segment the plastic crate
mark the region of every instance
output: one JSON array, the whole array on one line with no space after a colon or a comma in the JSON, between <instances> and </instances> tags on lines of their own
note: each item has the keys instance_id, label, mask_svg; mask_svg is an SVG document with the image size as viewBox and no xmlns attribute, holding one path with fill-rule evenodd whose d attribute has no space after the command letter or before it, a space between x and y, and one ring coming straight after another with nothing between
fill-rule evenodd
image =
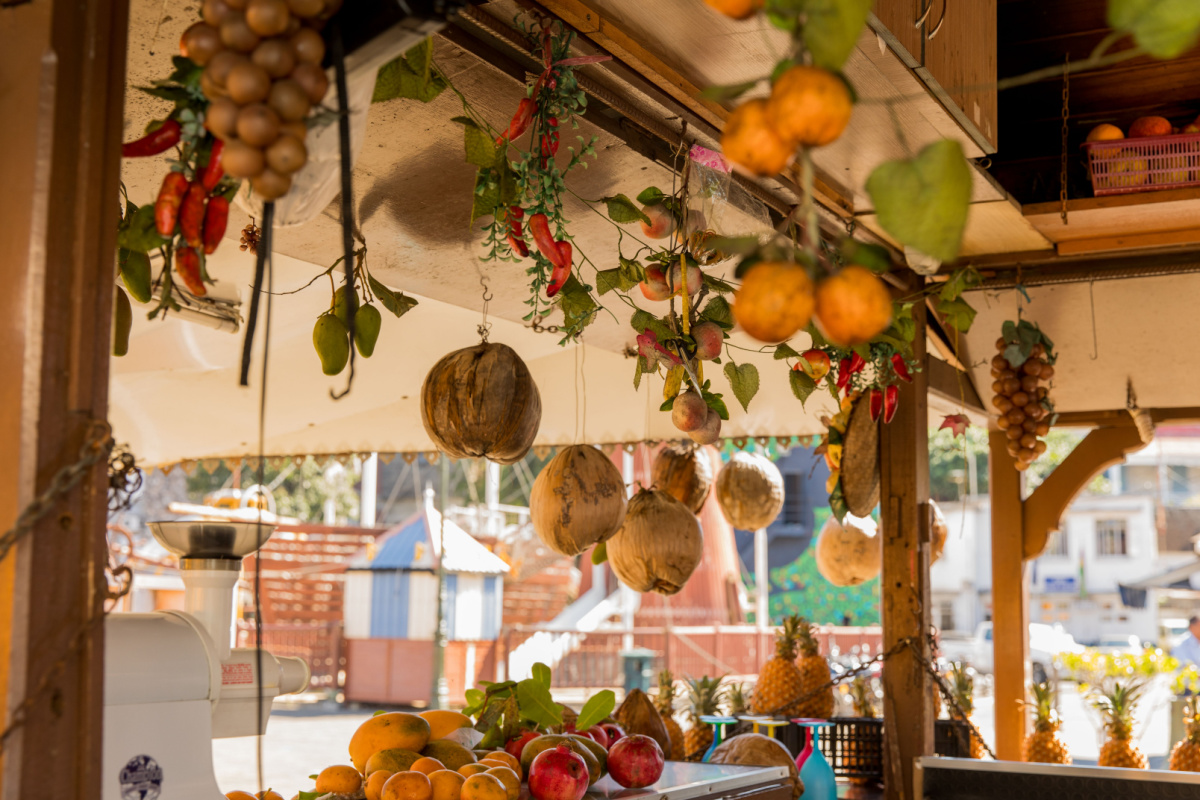
<instances>
[{"instance_id":1,"label":"plastic crate","mask_svg":"<svg viewBox=\"0 0 1200 800\"><path fill-rule=\"evenodd\" d=\"M1134 193L1200 186L1200 134L1180 134L1166 136L1087 142L1082 145L1087 155L1089 173L1095 196Z\"/></svg>"},{"instance_id":2,"label":"plastic crate","mask_svg":"<svg viewBox=\"0 0 1200 800\"><path fill-rule=\"evenodd\" d=\"M883 720L878 718L856 718L836 717L831 719L832 727L822 730L819 739L821 750L838 778L871 782L881 782L883 778L884 746L884 731ZM940 719L935 721L934 750L937 755L951 757L969 757L969 729L964 722ZM803 734L799 733L799 742L803 741Z\"/></svg>"}]
</instances>

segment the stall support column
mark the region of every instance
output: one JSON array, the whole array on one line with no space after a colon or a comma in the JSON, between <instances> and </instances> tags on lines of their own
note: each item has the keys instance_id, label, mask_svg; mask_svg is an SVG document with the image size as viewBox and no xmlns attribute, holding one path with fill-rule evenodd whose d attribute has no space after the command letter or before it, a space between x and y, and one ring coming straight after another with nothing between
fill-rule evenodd
<instances>
[{"instance_id":1,"label":"stall support column","mask_svg":"<svg viewBox=\"0 0 1200 800\"><path fill-rule=\"evenodd\" d=\"M41 0L0 9L0 75L5 75L5 123L0 128L0 171L5 185L0 197L0 374L0 435L7 457L0 460L0 530L10 529L21 509L47 489L58 470L75 463L93 422L106 419L128 17L128 0L93 0L87 3ZM104 644L102 615L105 584L106 464L103 460L61 497L0 564L0 726L12 730L3 743L0 796L89 800L100 796Z\"/></svg>"},{"instance_id":2,"label":"stall support column","mask_svg":"<svg viewBox=\"0 0 1200 800\"><path fill-rule=\"evenodd\" d=\"M1000 760L1020 760L1020 749L1026 733L1026 711L1017 701L1024 700L1028 665L1028 612L1029 594L1023 553L1024 533L1021 473L1014 468L1012 458L1007 451L1007 438L1003 430L989 430L989 489L991 505L992 609L995 692L995 753Z\"/></svg>"},{"instance_id":3,"label":"stall support column","mask_svg":"<svg viewBox=\"0 0 1200 800\"><path fill-rule=\"evenodd\" d=\"M927 397L927 372L915 372L912 384L901 384L898 407L892 422L881 425L881 534L883 538L882 601L883 646L886 653L906 638L916 642L920 657L906 646L887 659L883 667L885 738L885 797L891 800L914 797L913 774L914 758L934 754L932 683L923 661L930 656L926 637L931 625L929 586L930 528ZM922 303L912 307L916 331L913 344L915 359L924 362L926 309Z\"/></svg>"}]
</instances>

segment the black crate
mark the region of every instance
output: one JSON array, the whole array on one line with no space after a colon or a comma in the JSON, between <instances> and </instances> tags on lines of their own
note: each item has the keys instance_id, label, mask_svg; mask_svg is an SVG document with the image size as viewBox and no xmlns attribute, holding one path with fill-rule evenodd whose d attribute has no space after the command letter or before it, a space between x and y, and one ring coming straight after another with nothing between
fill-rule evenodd
<instances>
[{"instance_id":1,"label":"black crate","mask_svg":"<svg viewBox=\"0 0 1200 800\"><path fill-rule=\"evenodd\" d=\"M882 781L884 756L884 728L882 719L836 717L829 720L833 726L821 729L819 736L820 749L838 778L875 782ZM934 748L937 755L952 757L969 757L969 727L961 721L940 719L935 722ZM795 756L803 747L804 733L799 725L793 724L781 729L780 739Z\"/></svg>"}]
</instances>

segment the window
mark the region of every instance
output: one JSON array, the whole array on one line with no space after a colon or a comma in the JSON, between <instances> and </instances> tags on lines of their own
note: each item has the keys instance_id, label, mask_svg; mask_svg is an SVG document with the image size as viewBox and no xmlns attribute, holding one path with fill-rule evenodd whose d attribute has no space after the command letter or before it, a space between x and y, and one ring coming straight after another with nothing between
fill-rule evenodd
<instances>
[{"instance_id":1,"label":"window","mask_svg":"<svg viewBox=\"0 0 1200 800\"><path fill-rule=\"evenodd\" d=\"M952 601L940 601L937 607L937 623L940 630L946 631L955 629L954 624L954 606Z\"/></svg>"},{"instance_id":2,"label":"window","mask_svg":"<svg viewBox=\"0 0 1200 800\"><path fill-rule=\"evenodd\" d=\"M1052 531L1048 539L1046 548L1043 555L1047 556L1064 557L1069 555L1069 538L1067 533L1062 530Z\"/></svg>"},{"instance_id":3,"label":"window","mask_svg":"<svg viewBox=\"0 0 1200 800\"><path fill-rule=\"evenodd\" d=\"M804 513L804 502L803 487L804 477L802 473L785 473L783 477L784 481L784 503L781 518L782 524L799 525L805 524Z\"/></svg>"},{"instance_id":4,"label":"window","mask_svg":"<svg viewBox=\"0 0 1200 800\"><path fill-rule=\"evenodd\" d=\"M1127 554L1127 540L1126 521L1121 519L1111 519L1096 521L1096 550L1098 556L1122 556Z\"/></svg>"}]
</instances>

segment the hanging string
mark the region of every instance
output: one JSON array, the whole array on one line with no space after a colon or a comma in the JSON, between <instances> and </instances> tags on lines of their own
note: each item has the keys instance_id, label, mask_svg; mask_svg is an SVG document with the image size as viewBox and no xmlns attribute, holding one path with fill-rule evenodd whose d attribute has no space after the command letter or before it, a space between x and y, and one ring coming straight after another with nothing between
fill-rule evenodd
<instances>
[{"instance_id":1,"label":"hanging string","mask_svg":"<svg viewBox=\"0 0 1200 800\"><path fill-rule=\"evenodd\" d=\"M271 229L269 212L273 214L273 204L266 204L269 211L265 210L263 236L266 247L260 246L258 260L259 265L265 265L267 283L258 426L258 448L257 482L260 487L266 486L265 473L265 432L269 346L271 331L271 314L273 283L273 261L270 257L271 251ZM262 613L261 582L261 548L264 544L262 512L266 504L259 495L256 536L258 547L255 552L254 569L255 639L255 652L258 702L257 707L256 753L257 775L260 794L265 790L263 759L263 739L264 719L263 712L264 702L262 676L263 672ZM251 331L247 330L247 343L252 339ZM242 367L249 368L245 362Z\"/></svg>"},{"instance_id":2,"label":"hanging string","mask_svg":"<svg viewBox=\"0 0 1200 800\"><path fill-rule=\"evenodd\" d=\"M251 364L253 343L257 324L260 300L266 264L271 254L273 235L274 202L266 202L263 208L262 226L255 251L256 257L255 274L252 289L250 307L247 318L244 338L240 371L239 386L249 387L249 372Z\"/></svg>"},{"instance_id":3,"label":"hanging string","mask_svg":"<svg viewBox=\"0 0 1200 800\"><path fill-rule=\"evenodd\" d=\"M355 230L353 198L350 129L350 113L346 72L344 44L339 16L333 23L331 33L331 56L335 69L335 75L338 98L338 126L340 158L342 235L343 245L343 263L345 272L348 334L351 345L349 351L349 370L346 388L340 393L330 390L330 396L335 400L345 397L351 390L355 375L356 349L354 345L355 321L358 299L354 286L355 276L353 235Z\"/></svg>"}]
</instances>

